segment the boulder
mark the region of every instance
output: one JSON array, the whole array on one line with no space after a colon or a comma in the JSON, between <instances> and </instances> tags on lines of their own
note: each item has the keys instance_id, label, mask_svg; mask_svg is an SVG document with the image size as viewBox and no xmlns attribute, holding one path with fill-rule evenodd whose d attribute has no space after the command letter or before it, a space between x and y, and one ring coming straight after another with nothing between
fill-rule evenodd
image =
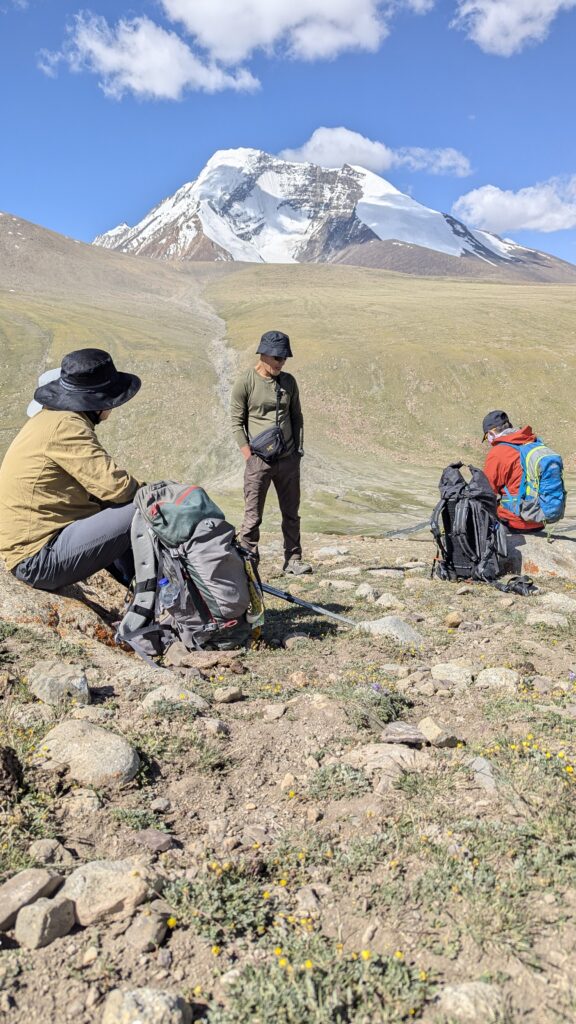
<instances>
[{"instance_id":1,"label":"boulder","mask_svg":"<svg viewBox=\"0 0 576 1024\"><path fill-rule=\"evenodd\" d=\"M458 736L450 726L438 719L428 716L421 720L418 724L418 728L432 746L439 748L455 747L460 741Z\"/></svg>"},{"instance_id":2,"label":"boulder","mask_svg":"<svg viewBox=\"0 0 576 1024\"><path fill-rule=\"evenodd\" d=\"M153 711L157 704L169 704L180 707L192 706L199 711L205 711L209 709L210 705L206 700L193 691L175 683L170 682L157 687L148 693L142 701L142 707L148 711Z\"/></svg>"},{"instance_id":3,"label":"boulder","mask_svg":"<svg viewBox=\"0 0 576 1024\"><path fill-rule=\"evenodd\" d=\"M563 593L558 593L553 591L549 591L537 599L538 603L551 611L557 612L567 615L576 615L576 599Z\"/></svg>"},{"instance_id":4,"label":"boulder","mask_svg":"<svg viewBox=\"0 0 576 1024\"><path fill-rule=\"evenodd\" d=\"M388 744L390 743L421 747L427 743L427 739L420 729L413 725L400 721L394 721L387 724L380 735L381 742Z\"/></svg>"},{"instance_id":5,"label":"boulder","mask_svg":"<svg viewBox=\"0 0 576 1024\"><path fill-rule=\"evenodd\" d=\"M474 678L474 674L471 667L455 662L437 663L432 667L431 672L432 678L439 681L456 685L468 685L472 683Z\"/></svg>"},{"instance_id":6,"label":"boulder","mask_svg":"<svg viewBox=\"0 0 576 1024\"><path fill-rule=\"evenodd\" d=\"M502 667L494 667L482 670L478 675L476 681L476 685L480 688L502 687L510 691L514 691L521 681L521 676L519 672L513 669Z\"/></svg>"},{"instance_id":7,"label":"boulder","mask_svg":"<svg viewBox=\"0 0 576 1024\"><path fill-rule=\"evenodd\" d=\"M166 936L167 931L166 916L150 912L147 908L138 915L129 926L125 934L125 941L135 950L143 953L150 952L160 946Z\"/></svg>"},{"instance_id":8,"label":"boulder","mask_svg":"<svg viewBox=\"0 0 576 1024\"><path fill-rule=\"evenodd\" d=\"M62 766L66 766L72 778L83 785L100 787L105 786L120 786L130 781L136 774L140 766L140 759L136 751L123 737L88 722L76 720L67 720L60 723L45 736L38 753L37 762L41 766L50 770Z\"/></svg>"},{"instance_id":9,"label":"boulder","mask_svg":"<svg viewBox=\"0 0 576 1024\"><path fill-rule=\"evenodd\" d=\"M424 641L423 637L413 627L397 616L387 616L374 620L364 621L357 624L360 629L372 634L385 636L393 640L402 646L413 648L419 648L423 645Z\"/></svg>"},{"instance_id":10,"label":"boulder","mask_svg":"<svg viewBox=\"0 0 576 1024\"><path fill-rule=\"evenodd\" d=\"M65 701L72 700L79 704L89 704L91 699L86 675L84 670L81 666L68 664L57 660L44 660L35 664L27 674L28 687L33 694L44 703L53 706L57 706Z\"/></svg>"},{"instance_id":11,"label":"boulder","mask_svg":"<svg viewBox=\"0 0 576 1024\"><path fill-rule=\"evenodd\" d=\"M533 576L548 574L576 582L576 545L572 540L558 536L552 543L548 543L546 532L535 534L521 534L507 535L508 557L503 570L514 574L527 574Z\"/></svg>"},{"instance_id":12,"label":"boulder","mask_svg":"<svg viewBox=\"0 0 576 1024\"><path fill-rule=\"evenodd\" d=\"M56 839L39 839L32 842L28 849L28 853L37 863L46 864L54 864L69 865L73 863L74 859L71 853Z\"/></svg>"},{"instance_id":13,"label":"boulder","mask_svg":"<svg viewBox=\"0 0 576 1024\"><path fill-rule=\"evenodd\" d=\"M191 1010L181 997L168 992L150 988L140 988L129 990L115 990L109 993L105 1001L100 1024L190 1024L192 1017Z\"/></svg>"},{"instance_id":14,"label":"boulder","mask_svg":"<svg viewBox=\"0 0 576 1024\"><path fill-rule=\"evenodd\" d=\"M6 931L11 929L21 909L27 905L42 897L49 896L57 890L62 883L62 878L54 872L41 868L35 868L21 871L0 886L0 931Z\"/></svg>"},{"instance_id":15,"label":"boulder","mask_svg":"<svg viewBox=\"0 0 576 1024\"><path fill-rule=\"evenodd\" d=\"M112 915L131 916L139 905L145 901L150 892L155 880L141 860L136 858L115 861L109 860L94 861L83 865L71 873L61 891L61 895L73 901L75 909L75 918L80 925L85 926L97 923Z\"/></svg>"},{"instance_id":16,"label":"boulder","mask_svg":"<svg viewBox=\"0 0 576 1024\"><path fill-rule=\"evenodd\" d=\"M30 949L38 949L51 944L55 939L68 935L75 923L74 903L64 895L57 895L54 899L40 898L35 902L22 908L18 914L15 927L15 937L20 946Z\"/></svg>"},{"instance_id":17,"label":"boulder","mask_svg":"<svg viewBox=\"0 0 576 1024\"><path fill-rule=\"evenodd\" d=\"M364 599L369 603L375 603L377 596L377 592L373 586L367 583L363 583L359 585L355 591L355 597Z\"/></svg>"},{"instance_id":18,"label":"boulder","mask_svg":"<svg viewBox=\"0 0 576 1024\"><path fill-rule=\"evenodd\" d=\"M403 602L400 599L390 592L382 592L375 602L376 605L383 610L394 611L399 611L404 610L405 606Z\"/></svg>"},{"instance_id":19,"label":"boulder","mask_svg":"<svg viewBox=\"0 0 576 1024\"><path fill-rule=\"evenodd\" d=\"M440 994L436 1009L442 1015L441 1019L445 1019L460 1024L496 1024L504 1019L505 1008L501 992L495 985L477 981L460 984L446 986Z\"/></svg>"},{"instance_id":20,"label":"boulder","mask_svg":"<svg viewBox=\"0 0 576 1024\"><path fill-rule=\"evenodd\" d=\"M530 611L526 618L526 624L530 626L539 625L544 625L556 629L562 628L563 629L567 628L569 624L568 618L564 615L557 612L544 609Z\"/></svg>"},{"instance_id":21,"label":"boulder","mask_svg":"<svg viewBox=\"0 0 576 1024\"><path fill-rule=\"evenodd\" d=\"M497 785L493 773L491 763L487 758L481 756L477 756L469 759L466 763L468 768L472 771L475 784L488 793L495 793L497 790Z\"/></svg>"},{"instance_id":22,"label":"boulder","mask_svg":"<svg viewBox=\"0 0 576 1024\"><path fill-rule=\"evenodd\" d=\"M242 689L239 687L230 686L217 688L213 691L213 699L216 704L228 704L238 702L244 700L244 695Z\"/></svg>"}]
</instances>

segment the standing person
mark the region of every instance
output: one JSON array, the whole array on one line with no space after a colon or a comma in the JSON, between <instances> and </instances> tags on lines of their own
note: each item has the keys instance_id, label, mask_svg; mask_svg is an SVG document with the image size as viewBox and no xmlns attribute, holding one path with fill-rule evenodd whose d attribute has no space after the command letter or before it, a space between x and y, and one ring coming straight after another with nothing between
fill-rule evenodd
<instances>
[{"instance_id":1,"label":"standing person","mask_svg":"<svg viewBox=\"0 0 576 1024\"><path fill-rule=\"evenodd\" d=\"M287 357L292 357L289 337L282 332L272 330L263 334L257 350L258 363L238 378L232 390L231 413L233 435L245 460L244 489L245 509L240 534L240 543L258 559L258 544L266 497L272 482L276 490L281 513L284 544L284 573L298 575L312 572L312 567L302 560L299 507L300 503L300 462L303 455L303 420L297 383L292 375L282 370Z\"/></svg>"},{"instance_id":2,"label":"standing person","mask_svg":"<svg viewBox=\"0 0 576 1024\"><path fill-rule=\"evenodd\" d=\"M105 567L121 583L130 583L133 573L130 532L134 509L132 499L140 484L131 474L117 466L96 437L96 425L109 417L112 410L130 400L140 390L141 382L137 375L117 372L110 354L98 349L83 349L67 354L62 361L60 376L37 389L33 398L43 408L27 421L8 449L0 469L0 552L9 570L20 580L35 588L51 591L83 579Z\"/></svg>"}]
</instances>

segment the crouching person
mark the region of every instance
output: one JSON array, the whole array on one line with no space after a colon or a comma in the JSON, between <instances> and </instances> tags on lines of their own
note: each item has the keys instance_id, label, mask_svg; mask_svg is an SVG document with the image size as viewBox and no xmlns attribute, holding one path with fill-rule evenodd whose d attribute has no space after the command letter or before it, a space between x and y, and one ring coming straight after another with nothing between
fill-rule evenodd
<instances>
[{"instance_id":1,"label":"crouching person","mask_svg":"<svg viewBox=\"0 0 576 1024\"><path fill-rule=\"evenodd\" d=\"M98 349L81 349L63 358L60 377L37 389L34 398L43 408L25 424L8 449L0 469L0 552L13 576L35 588L50 591L80 581L105 567L119 582L128 583L134 574L129 530L134 513L132 499L140 484L131 474L117 466L98 440L95 427L138 392L142 382L136 375L117 372L110 354Z\"/></svg>"}]
</instances>

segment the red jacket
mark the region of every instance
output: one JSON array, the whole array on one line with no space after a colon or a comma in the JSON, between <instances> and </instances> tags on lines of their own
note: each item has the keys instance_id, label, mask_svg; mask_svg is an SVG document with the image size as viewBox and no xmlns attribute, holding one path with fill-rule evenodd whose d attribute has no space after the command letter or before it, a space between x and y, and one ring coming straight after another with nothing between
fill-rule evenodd
<instances>
[{"instance_id":1,"label":"red jacket","mask_svg":"<svg viewBox=\"0 0 576 1024\"><path fill-rule=\"evenodd\" d=\"M513 432L496 439L487 454L484 467L484 471L494 492L500 498L505 492L506 487L512 496L518 493L522 477L520 454L508 444L520 445L533 442L537 439L530 426ZM516 529L527 530L537 530L542 529L542 524L526 521L499 505L498 510L498 515L501 520Z\"/></svg>"}]
</instances>

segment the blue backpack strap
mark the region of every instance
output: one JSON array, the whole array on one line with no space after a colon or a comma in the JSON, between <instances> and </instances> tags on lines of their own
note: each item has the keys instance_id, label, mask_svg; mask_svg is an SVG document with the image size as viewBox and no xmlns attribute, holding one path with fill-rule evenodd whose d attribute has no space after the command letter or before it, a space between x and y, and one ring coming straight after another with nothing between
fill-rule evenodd
<instances>
[{"instance_id":1,"label":"blue backpack strap","mask_svg":"<svg viewBox=\"0 0 576 1024\"><path fill-rule=\"evenodd\" d=\"M510 447L517 451L520 457L522 472L522 476L517 494L512 495L507 487L504 487L504 491L505 497L502 497L500 501L501 506L514 514L519 515L522 501L526 498L526 482L527 484L525 458L526 454L524 450L527 445L518 445L511 442L500 441L500 444Z\"/></svg>"}]
</instances>

